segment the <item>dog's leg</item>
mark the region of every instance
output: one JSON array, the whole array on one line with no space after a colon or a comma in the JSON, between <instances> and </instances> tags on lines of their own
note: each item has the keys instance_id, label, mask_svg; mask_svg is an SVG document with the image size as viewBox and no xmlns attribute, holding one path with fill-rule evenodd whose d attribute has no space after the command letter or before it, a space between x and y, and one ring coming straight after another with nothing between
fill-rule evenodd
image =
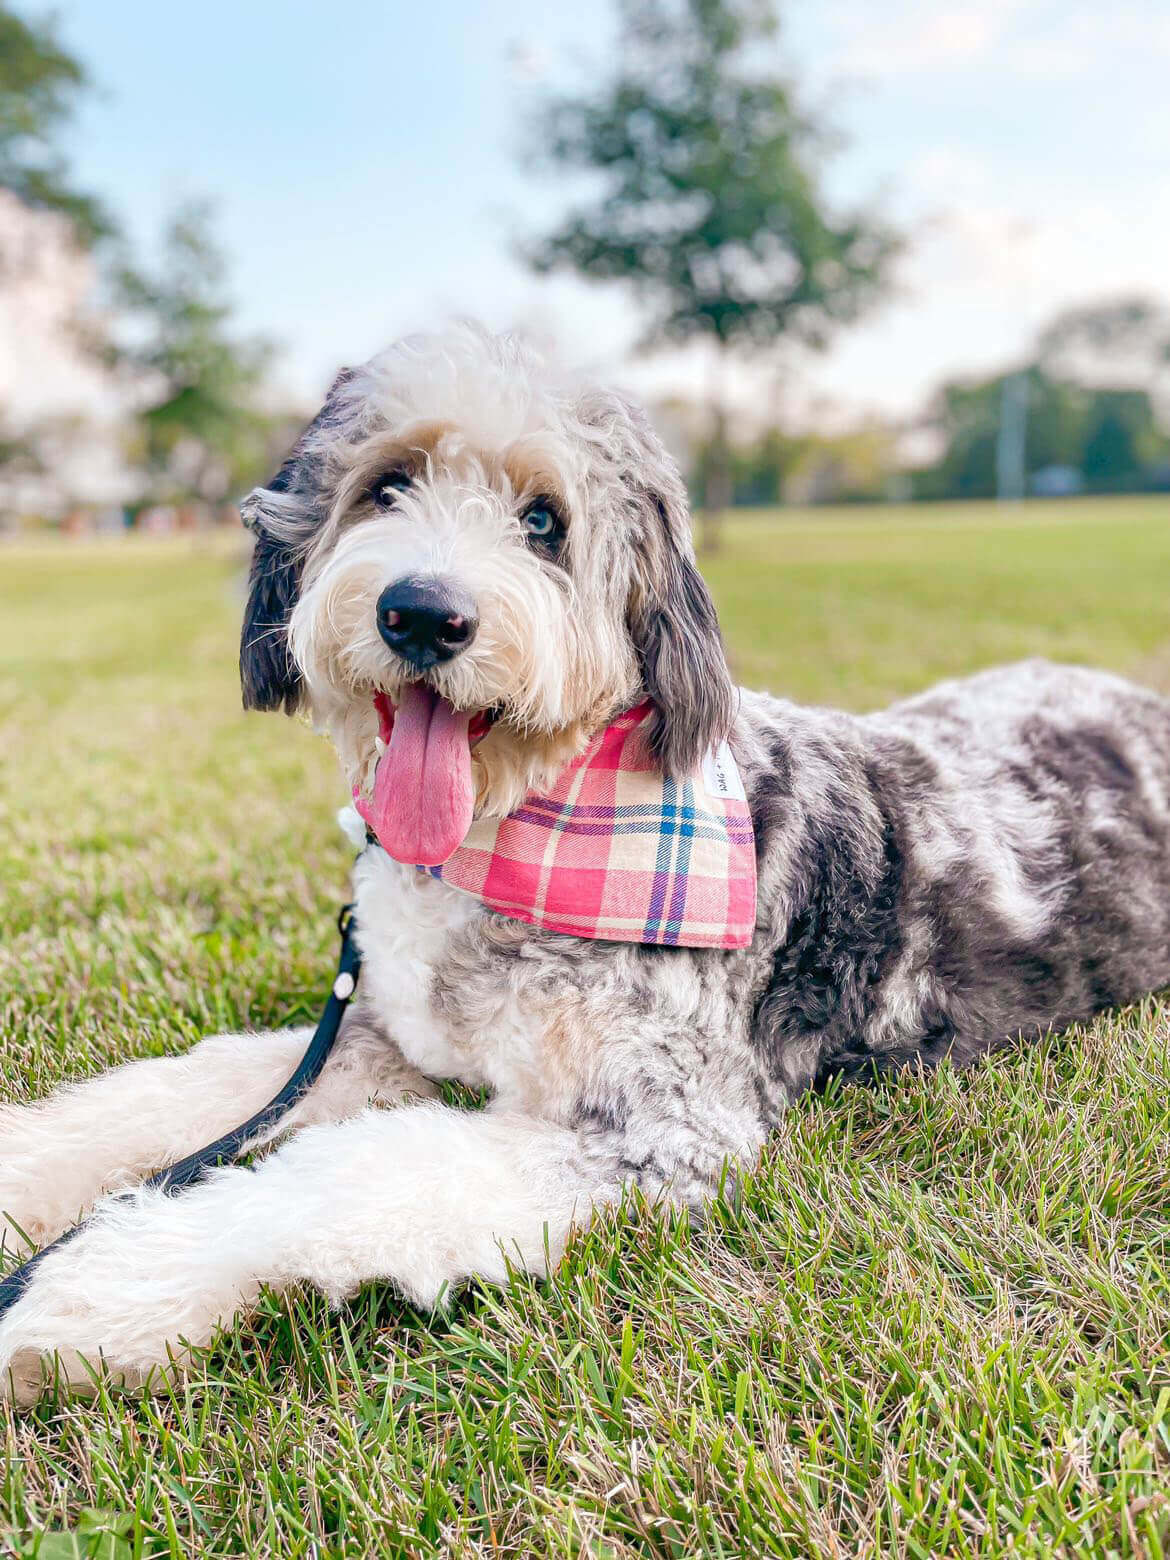
<instances>
[{"instance_id":1,"label":"dog's leg","mask_svg":"<svg viewBox=\"0 0 1170 1560\"><path fill-rule=\"evenodd\" d=\"M282 1031L225 1035L206 1039L184 1055L135 1061L89 1081L64 1087L40 1104L19 1107L0 1105L0 1244L11 1250L25 1247L16 1229L40 1245L74 1222L103 1192L129 1186L236 1127L269 1100L291 1075L313 1032L306 1027ZM432 1095L433 1086L405 1062L396 1046L353 1008L348 1012L334 1052L315 1086L278 1129L344 1119L375 1099L395 1099L409 1093Z\"/></svg>"},{"instance_id":2,"label":"dog's leg","mask_svg":"<svg viewBox=\"0 0 1170 1560\"><path fill-rule=\"evenodd\" d=\"M92 1368L104 1362L114 1379L131 1386L169 1369L255 1301L263 1284L279 1290L301 1283L315 1284L336 1302L367 1280L387 1280L418 1305L433 1305L468 1276L503 1281L508 1261L538 1275L558 1260L573 1222L586 1222L592 1209L619 1198L624 1180L638 1178L615 1131L588 1133L505 1112L464 1112L426 1103L390 1111L369 1111L341 1125L304 1130L253 1169L227 1168L179 1198L143 1191L103 1205L71 1245L45 1259L22 1299L0 1323L0 1379L10 1372L17 1397L35 1397L54 1350L60 1377L85 1389ZM688 1196L694 1191L694 1161L685 1168Z\"/></svg>"}]
</instances>

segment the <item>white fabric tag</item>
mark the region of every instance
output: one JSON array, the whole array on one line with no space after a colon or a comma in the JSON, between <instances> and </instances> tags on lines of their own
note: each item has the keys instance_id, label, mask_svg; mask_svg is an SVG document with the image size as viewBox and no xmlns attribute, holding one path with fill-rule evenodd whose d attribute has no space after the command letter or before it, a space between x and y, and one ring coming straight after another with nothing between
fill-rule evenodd
<instances>
[{"instance_id":1,"label":"white fabric tag","mask_svg":"<svg viewBox=\"0 0 1170 1560\"><path fill-rule=\"evenodd\" d=\"M720 798L746 801L746 794L738 768L727 741L723 741L705 755L700 769L704 785L710 794Z\"/></svg>"}]
</instances>

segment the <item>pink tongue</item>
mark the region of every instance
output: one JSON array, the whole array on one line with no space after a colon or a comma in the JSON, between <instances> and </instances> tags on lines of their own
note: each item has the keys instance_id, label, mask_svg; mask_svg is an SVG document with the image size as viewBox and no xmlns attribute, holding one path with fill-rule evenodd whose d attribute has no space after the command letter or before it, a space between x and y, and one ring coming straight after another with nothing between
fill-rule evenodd
<instances>
[{"instance_id":1,"label":"pink tongue","mask_svg":"<svg viewBox=\"0 0 1170 1560\"><path fill-rule=\"evenodd\" d=\"M372 801L367 819L386 851L401 862L426 866L443 864L460 845L472 823L474 805L469 734L470 714L457 712L449 702L427 688L416 684L404 688L395 716L388 747L377 767Z\"/></svg>"}]
</instances>

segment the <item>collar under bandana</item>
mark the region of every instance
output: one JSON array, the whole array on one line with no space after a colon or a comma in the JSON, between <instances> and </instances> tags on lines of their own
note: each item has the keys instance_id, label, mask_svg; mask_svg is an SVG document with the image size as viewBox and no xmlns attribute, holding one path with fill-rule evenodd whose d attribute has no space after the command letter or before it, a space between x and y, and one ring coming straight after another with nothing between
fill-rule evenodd
<instances>
[{"instance_id":1,"label":"collar under bandana","mask_svg":"<svg viewBox=\"0 0 1170 1560\"><path fill-rule=\"evenodd\" d=\"M619 716L564 770L548 795L530 792L518 809L503 819L476 819L463 842L441 866L419 869L476 897L500 914L558 932L591 939L704 948L742 949L752 941L757 908L753 825L737 765L726 742L707 755L697 774L679 783L666 779L654 765L643 736L653 710L648 701Z\"/></svg>"}]
</instances>

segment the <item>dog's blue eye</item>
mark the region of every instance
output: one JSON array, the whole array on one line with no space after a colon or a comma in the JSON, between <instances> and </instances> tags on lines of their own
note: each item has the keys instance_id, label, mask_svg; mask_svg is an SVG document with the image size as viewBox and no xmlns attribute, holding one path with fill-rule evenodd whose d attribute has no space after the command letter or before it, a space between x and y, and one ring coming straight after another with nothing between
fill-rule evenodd
<instances>
[{"instance_id":1,"label":"dog's blue eye","mask_svg":"<svg viewBox=\"0 0 1170 1560\"><path fill-rule=\"evenodd\" d=\"M529 541L546 551L557 552L563 539L565 527L557 511L549 501L541 499L533 503L523 514L522 521Z\"/></svg>"},{"instance_id":2,"label":"dog's blue eye","mask_svg":"<svg viewBox=\"0 0 1170 1560\"><path fill-rule=\"evenodd\" d=\"M382 474L371 487L371 495L376 507L383 509L391 508L399 493L406 491L412 486L412 479L406 471L397 470Z\"/></svg>"}]
</instances>

